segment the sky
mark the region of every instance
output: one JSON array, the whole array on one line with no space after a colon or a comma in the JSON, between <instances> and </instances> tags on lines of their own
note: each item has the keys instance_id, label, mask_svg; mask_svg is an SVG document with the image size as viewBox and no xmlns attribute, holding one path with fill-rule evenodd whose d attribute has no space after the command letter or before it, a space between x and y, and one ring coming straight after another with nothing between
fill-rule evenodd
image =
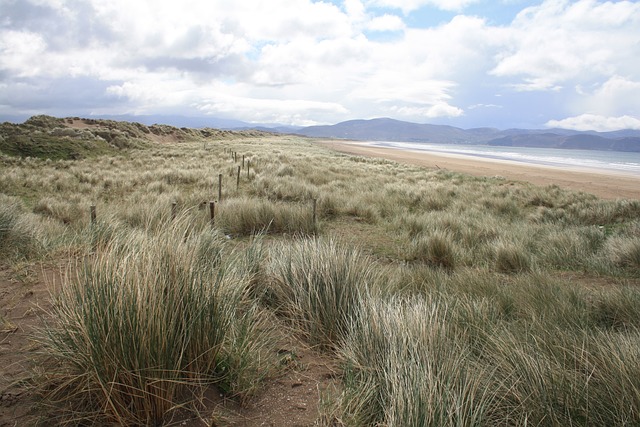
<instances>
[{"instance_id":1,"label":"sky","mask_svg":"<svg viewBox=\"0 0 640 427\"><path fill-rule=\"evenodd\" d=\"M300 126L335 123L347 120L386 117L420 123L445 124L465 128L483 127L510 128L560 128L603 131L640 128L640 1L557 0L320 0L0 0L0 119L46 114L62 117L112 115L172 115L234 119L255 123L275 123Z\"/></svg>"}]
</instances>

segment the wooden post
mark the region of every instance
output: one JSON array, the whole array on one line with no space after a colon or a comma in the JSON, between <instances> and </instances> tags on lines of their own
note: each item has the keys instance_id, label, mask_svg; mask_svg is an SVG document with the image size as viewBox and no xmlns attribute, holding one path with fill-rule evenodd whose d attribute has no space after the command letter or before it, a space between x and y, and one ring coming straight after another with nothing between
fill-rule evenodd
<instances>
[{"instance_id":1,"label":"wooden post","mask_svg":"<svg viewBox=\"0 0 640 427\"><path fill-rule=\"evenodd\" d=\"M245 163L245 155L242 155L242 169L244 169Z\"/></svg>"},{"instance_id":2,"label":"wooden post","mask_svg":"<svg viewBox=\"0 0 640 427\"><path fill-rule=\"evenodd\" d=\"M239 189L240 179L240 177L241 169L239 165L237 168L237 189Z\"/></svg>"},{"instance_id":3,"label":"wooden post","mask_svg":"<svg viewBox=\"0 0 640 427\"><path fill-rule=\"evenodd\" d=\"M210 217L210 223L212 227L215 225L215 203L214 201L210 201L209 203Z\"/></svg>"},{"instance_id":4,"label":"wooden post","mask_svg":"<svg viewBox=\"0 0 640 427\"><path fill-rule=\"evenodd\" d=\"M315 197L313 200L313 212L312 216L313 220L313 226L314 234L317 233L317 200Z\"/></svg>"},{"instance_id":5,"label":"wooden post","mask_svg":"<svg viewBox=\"0 0 640 427\"><path fill-rule=\"evenodd\" d=\"M218 179L218 201L219 203L222 199L222 174L219 174Z\"/></svg>"},{"instance_id":6,"label":"wooden post","mask_svg":"<svg viewBox=\"0 0 640 427\"><path fill-rule=\"evenodd\" d=\"M250 160L247 160L247 178L251 177L250 176Z\"/></svg>"},{"instance_id":7,"label":"wooden post","mask_svg":"<svg viewBox=\"0 0 640 427\"><path fill-rule=\"evenodd\" d=\"M176 217L177 213L177 202L173 201L175 202L172 202L171 213L171 218L173 221Z\"/></svg>"},{"instance_id":8,"label":"wooden post","mask_svg":"<svg viewBox=\"0 0 640 427\"><path fill-rule=\"evenodd\" d=\"M95 205L91 205L90 208L90 219L91 225L95 225L97 216L96 215L96 207Z\"/></svg>"}]
</instances>

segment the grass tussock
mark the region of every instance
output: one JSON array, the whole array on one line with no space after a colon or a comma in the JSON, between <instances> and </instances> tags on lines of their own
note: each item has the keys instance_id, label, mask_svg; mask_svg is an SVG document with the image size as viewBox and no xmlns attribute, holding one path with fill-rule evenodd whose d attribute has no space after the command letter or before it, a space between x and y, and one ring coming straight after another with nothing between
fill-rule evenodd
<instances>
[{"instance_id":1,"label":"grass tussock","mask_svg":"<svg viewBox=\"0 0 640 427\"><path fill-rule=\"evenodd\" d=\"M314 344L329 348L335 348L345 336L349 322L358 309L363 297L373 290L380 279L380 273L370 259L359 251L331 240L319 239L304 239L275 245L270 252L269 275L271 279L270 294L271 302L279 312L291 320L296 327Z\"/></svg>"},{"instance_id":2,"label":"grass tussock","mask_svg":"<svg viewBox=\"0 0 640 427\"><path fill-rule=\"evenodd\" d=\"M172 227L159 235L151 236L141 231L124 232L114 237L91 259L81 266L77 273L68 277L56 299L52 314L56 322L47 328L43 343L56 365L48 374L47 398L51 401L72 401L82 417L93 422L116 422L120 424L153 424L163 420L178 403L208 384L216 384L231 396L247 397L271 368L266 354L269 332L255 300L249 296L249 286L252 280L252 266L245 263L249 258L225 251L224 241L207 232L189 234L183 223Z\"/></svg>"},{"instance_id":3,"label":"grass tussock","mask_svg":"<svg viewBox=\"0 0 640 427\"><path fill-rule=\"evenodd\" d=\"M352 329L340 351L345 368L344 391L339 402L341 418L345 425L354 426L368 425L415 426L489 425L491 421L490 415L496 403L495 391L490 390L488 379L492 376L493 367L473 362L469 349L465 347L457 332L448 326L450 308L446 300L417 298L395 299L389 301L371 300L363 305L352 323Z\"/></svg>"},{"instance_id":4,"label":"grass tussock","mask_svg":"<svg viewBox=\"0 0 640 427\"><path fill-rule=\"evenodd\" d=\"M218 219L220 228L229 234L237 236L246 236L261 233L284 233L294 235L305 235L312 234L315 230L310 202L306 205L302 204L275 203L270 201L243 199L231 199L224 202L220 205Z\"/></svg>"},{"instance_id":5,"label":"grass tussock","mask_svg":"<svg viewBox=\"0 0 640 427\"><path fill-rule=\"evenodd\" d=\"M421 236L413 240L409 253L410 259L422 262L432 267L438 268L442 268L446 270L452 270L457 266L459 256L452 238L450 234L445 232L436 232L431 235L425 236Z\"/></svg>"},{"instance_id":6,"label":"grass tussock","mask_svg":"<svg viewBox=\"0 0 640 427\"><path fill-rule=\"evenodd\" d=\"M25 211L21 202L17 199L0 195L0 256L10 259L23 259L34 258L43 253L44 247L44 243L40 234L40 225L37 218Z\"/></svg>"},{"instance_id":7,"label":"grass tussock","mask_svg":"<svg viewBox=\"0 0 640 427\"><path fill-rule=\"evenodd\" d=\"M522 273L531 271L532 267L532 262L529 254L519 246L512 244L506 244L498 244L495 250L495 266L496 270L502 273Z\"/></svg>"}]
</instances>

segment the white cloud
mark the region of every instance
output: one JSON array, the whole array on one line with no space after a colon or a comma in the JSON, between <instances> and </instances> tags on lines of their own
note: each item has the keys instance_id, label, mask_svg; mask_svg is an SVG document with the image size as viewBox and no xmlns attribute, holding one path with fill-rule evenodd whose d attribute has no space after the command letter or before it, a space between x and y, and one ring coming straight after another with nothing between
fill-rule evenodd
<instances>
[{"instance_id":1,"label":"white cloud","mask_svg":"<svg viewBox=\"0 0 640 427\"><path fill-rule=\"evenodd\" d=\"M561 120L551 120L546 123L546 127L570 129L581 131L588 131L590 130L602 132L619 130L624 129L636 129L640 130L640 119L628 116L614 117L609 117L592 114L583 114L578 116L566 118Z\"/></svg>"},{"instance_id":2,"label":"white cloud","mask_svg":"<svg viewBox=\"0 0 640 427\"><path fill-rule=\"evenodd\" d=\"M462 11L467 6L474 3L476 3L480 0L370 0L368 4L401 9L405 14L421 8L425 6L431 6L440 9L450 11Z\"/></svg>"},{"instance_id":3,"label":"white cloud","mask_svg":"<svg viewBox=\"0 0 640 427\"><path fill-rule=\"evenodd\" d=\"M636 73L640 66L640 16L640 3L624 1L618 2L597 2L593 0L581 0L574 2L563 0L546 0L542 4L524 9L509 27L507 47L496 53L497 64L490 73L500 77L518 77L522 79L517 88L521 90L545 90L556 89L565 82L573 80L587 81L596 77L609 76L616 73Z\"/></svg>"},{"instance_id":4,"label":"white cloud","mask_svg":"<svg viewBox=\"0 0 640 427\"><path fill-rule=\"evenodd\" d=\"M486 104L480 103L478 104L474 104L467 107L468 110L472 110L486 108L497 108L499 109L504 107L502 105L492 104Z\"/></svg>"},{"instance_id":5,"label":"white cloud","mask_svg":"<svg viewBox=\"0 0 640 427\"><path fill-rule=\"evenodd\" d=\"M425 107L405 106L393 106L388 109L394 114L399 115L411 120L422 121L425 119L448 118L458 117L464 115L464 111L457 107L444 103L440 103L435 105Z\"/></svg>"},{"instance_id":6,"label":"white cloud","mask_svg":"<svg viewBox=\"0 0 640 427\"><path fill-rule=\"evenodd\" d=\"M604 117L640 116L640 2L545 0L523 10L510 25L493 26L494 18L463 15L466 7L481 0L344 0L340 2L309 0L247 0L232 2L225 0L85 0L4 0L0 22L0 96L3 104L29 110L58 86L88 85L86 105L95 102L95 109L114 109L151 114L158 109L233 114L239 119L264 121L269 116L292 122L332 122L358 117L373 117L394 114L407 118L471 117L458 106L479 105L498 92L503 115L494 114L493 127L505 116L535 117L539 126L551 117L578 117L587 112ZM460 13L449 20L428 28L418 28L404 15L422 8L412 19L437 8ZM482 118L489 117L495 108L483 108Z\"/></svg>"},{"instance_id":7,"label":"white cloud","mask_svg":"<svg viewBox=\"0 0 640 427\"><path fill-rule=\"evenodd\" d=\"M46 44L42 36L31 32L13 31L2 32L2 37L0 37L0 56L3 68L10 70L18 77L27 77L36 75L44 71L40 66L42 63L39 58L44 54L46 48Z\"/></svg>"},{"instance_id":8,"label":"white cloud","mask_svg":"<svg viewBox=\"0 0 640 427\"><path fill-rule=\"evenodd\" d=\"M292 125L303 126L318 124L318 122L310 120L309 117L320 114L343 114L348 112L343 106L337 103L289 99L285 100L279 99L263 99L243 97L228 95L219 95L212 99L203 101L198 107L200 111L212 115L229 114L233 116L239 115L252 122L266 122L283 123Z\"/></svg>"},{"instance_id":9,"label":"white cloud","mask_svg":"<svg viewBox=\"0 0 640 427\"><path fill-rule=\"evenodd\" d=\"M406 26L402 19L396 15L384 14L384 15L376 17L370 20L367 24L367 29L375 31L400 31L404 30Z\"/></svg>"},{"instance_id":10,"label":"white cloud","mask_svg":"<svg viewBox=\"0 0 640 427\"><path fill-rule=\"evenodd\" d=\"M625 78L621 76L615 75L591 92L582 90L583 96L576 100L575 110L584 109L597 114L608 116L614 116L626 114L636 115L640 115L640 81L636 81Z\"/></svg>"}]
</instances>

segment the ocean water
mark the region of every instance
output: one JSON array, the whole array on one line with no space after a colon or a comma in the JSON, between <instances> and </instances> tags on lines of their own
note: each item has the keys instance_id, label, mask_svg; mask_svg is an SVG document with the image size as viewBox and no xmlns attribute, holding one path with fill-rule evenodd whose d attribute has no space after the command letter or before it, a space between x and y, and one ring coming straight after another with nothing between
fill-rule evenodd
<instances>
[{"instance_id":1,"label":"ocean water","mask_svg":"<svg viewBox=\"0 0 640 427\"><path fill-rule=\"evenodd\" d=\"M504 147L480 145L450 145L440 144L382 141L371 141L366 144L373 146L393 148L407 150L460 155L501 160L505 160L533 164L558 167L568 169L585 169L600 170L604 172L615 172L640 176L640 153L609 151L537 148L523 147Z\"/></svg>"}]
</instances>

